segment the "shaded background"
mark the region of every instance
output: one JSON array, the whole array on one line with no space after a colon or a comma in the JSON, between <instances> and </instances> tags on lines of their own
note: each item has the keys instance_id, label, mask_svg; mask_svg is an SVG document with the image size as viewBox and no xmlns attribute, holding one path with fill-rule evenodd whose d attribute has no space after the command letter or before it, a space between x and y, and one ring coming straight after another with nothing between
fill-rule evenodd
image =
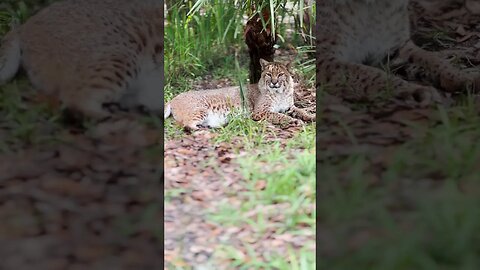
<instances>
[{"instance_id":1,"label":"shaded background","mask_svg":"<svg viewBox=\"0 0 480 270\"><path fill-rule=\"evenodd\" d=\"M163 152L161 118L134 113L120 112L112 119L96 124L87 120L74 122L57 109L44 102L36 102L35 92L24 75L20 74L15 80L0 88L0 258L0 269L160 269L163 243L162 209L163 205L163 181L162 158ZM0 35L5 34L11 22L23 22L49 1L3 1L0 5Z\"/></svg>"},{"instance_id":2,"label":"shaded background","mask_svg":"<svg viewBox=\"0 0 480 270\"><path fill-rule=\"evenodd\" d=\"M478 242L480 227L480 211L478 207L480 195L480 147L477 143L480 137L480 104L477 94L460 94L452 97L451 106L411 109L394 104L391 100L381 97L370 103L349 102L341 96L328 95L319 90L320 109L317 136L318 155L317 160L319 194L317 198L319 209L317 224L318 249L321 269L478 269L480 265ZM478 72L480 61L480 9L477 1L431 1L416 0L410 4L413 40L420 46L431 51L442 51L441 56L463 69Z\"/></svg>"}]
</instances>

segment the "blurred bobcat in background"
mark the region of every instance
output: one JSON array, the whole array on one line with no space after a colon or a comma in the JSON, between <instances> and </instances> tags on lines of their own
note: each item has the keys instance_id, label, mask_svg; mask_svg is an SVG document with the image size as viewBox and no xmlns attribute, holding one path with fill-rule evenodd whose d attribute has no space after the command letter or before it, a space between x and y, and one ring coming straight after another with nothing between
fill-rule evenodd
<instances>
[{"instance_id":1,"label":"blurred bobcat in background","mask_svg":"<svg viewBox=\"0 0 480 270\"><path fill-rule=\"evenodd\" d=\"M163 17L164 7L162 1L154 0L131 1L127 0L65 0L51 4L32 17L23 25L11 31L3 38L0 49L0 85L6 83L15 76L20 67L25 69L32 84L41 94L58 101L65 107L94 118L102 118L108 116L109 112L104 105L111 103L118 103L127 108L142 106L151 111L163 111L163 86L162 82L163 66Z\"/></svg>"},{"instance_id":2,"label":"blurred bobcat in background","mask_svg":"<svg viewBox=\"0 0 480 270\"><path fill-rule=\"evenodd\" d=\"M428 105L443 100L437 89L449 92L463 91L467 88L473 88L480 91L480 75L472 74L460 70L441 58L435 53L424 50L413 43L410 38L410 26L408 8L409 0L323 0L318 3L317 12L318 24L317 41L317 70L319 81L327 90L335 93L342 92L353 98L371 98L388 89L396 96L419 105ZM426 86L409 82L395 76L391 76L377 67L384 63L387 57L390 61L401 62L406 65L414 65L420 67L424 77L429 81L430 85ZM432 0L425 3L430 5Z\"/></svg>"}]
</instances>

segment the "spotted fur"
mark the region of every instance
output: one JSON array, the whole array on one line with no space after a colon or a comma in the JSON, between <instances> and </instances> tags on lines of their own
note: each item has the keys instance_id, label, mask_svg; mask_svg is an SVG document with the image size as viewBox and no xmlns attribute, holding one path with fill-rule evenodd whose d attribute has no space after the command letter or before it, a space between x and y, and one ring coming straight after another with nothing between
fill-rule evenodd
<instances>
[{"instance_id":1,"label":"spotted fur","mask_svg":"<svg viewBox=\"0 0 480 270\"><path fill-rule=\"evenodd\" d=\"M436 102L441 102L441 98L436 88L451 92L461 91L468 87L473 87L480 91L480 76L467 73L456 68L433 52L425 51L414 44L410 39L409 19L407 7L409 0L326 0L318 2L317 15L319 29L317 35L317 65L318 83L335 92L343 91L354 96L365 98L373 97L389 88L396 96L402 96L421 104L426 105ZM394 62L415 66L424 73L431 85L424 86L406 81L398 77L389 75L378 67L387 56Z\"/></svg>"},{"instance_id":2,"label":"spotted fur","mask_svg":"<svg viewBox=\"0 0 480 270\"><path fill-rule=\"evenodd\" d=\"M0 51L0 83L5 83L13 77L21 65L25 69L34 87L43 95L57 100L66 107L95 118L108 116L109 112L102 106L108 103L119 103L127 107L142 106L153 111L161 111L163 107L163 86L162 81L163 63L163 1L153 0L141 0L137 1L123 0L64 0L50 5L32 17L23 25L12 31L4 37Z\"/></svg>"},{"instance_id":3,"label":"spotted fur","mask_svg":"<svg viewBox=\"0 0 480 270\"><path fill-rule=\"evenodd\" d=\"M247 97L247 104L253 119L257 121L262 120L266 120L274 124L281 125L301 125L305 121L313 121L316 117L299 108L295 107L293 97L294 91L292 74L290 73L288 65L274 62L268 62L262 59L261 61L262 73L258 84L252 84L248 86ZM196 130L200 126L219 127L225 125L228 120L228 115L236 108L241 108L241 93L239 87L228 87L219 89L195 91L191 91L180 94L174 98L166 105L165 112L165 118L172 115L177 122L183 126L191 130ZM288 113L296 117L296 118L288 115Z\"/></svg>"}]
</instances>

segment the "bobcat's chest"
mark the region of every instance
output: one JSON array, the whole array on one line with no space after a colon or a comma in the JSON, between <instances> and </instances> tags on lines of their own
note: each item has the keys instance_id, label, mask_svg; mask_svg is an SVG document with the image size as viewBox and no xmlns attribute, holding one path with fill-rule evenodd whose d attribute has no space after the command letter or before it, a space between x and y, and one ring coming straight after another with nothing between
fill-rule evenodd
<instances>
[{"instance_id":1,"label":"bobcat's chest","mask_svg":"<svg viewBox=\"0 0 480 270\"><path fill-rule=\"evenodd\" d=\"M342 58L347 61L359 63L367 63L376 64L380 62L387 54L401 46L409 37L409 26L407 8L407 1L403 0L395 0L393 1L378 1L373 4L358 3L354 3L346 8L339 10L339 14L342 36L342 40L343 48L339 50Z\"/></svg>"},{"instance_id":2,"label":"bobcat's chest","mask_svg":"<svg viewBox=\"0 0 480 270\"><path fill-rule=\"evenodd\" d=\"M275 99L274 99L271 106L271 112L275 112L280 113L286 112L293 104L293 97L280 97Z\"/></svg>"}]
</instances>

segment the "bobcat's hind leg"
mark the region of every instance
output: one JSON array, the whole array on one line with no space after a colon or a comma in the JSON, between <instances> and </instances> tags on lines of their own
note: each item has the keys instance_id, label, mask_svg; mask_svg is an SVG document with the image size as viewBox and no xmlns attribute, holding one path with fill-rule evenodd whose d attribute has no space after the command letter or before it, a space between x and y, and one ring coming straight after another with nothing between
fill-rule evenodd
<instances>
[{"instance_id":1,"label":"bobcat's hind leg","mask_svg":"<svg viewBox=\"0 0 480 270\"><path fill-rule=\"evenodd\" d=\"M291 126L300 126L304 124L302 120L294 118L285 114L275 112L271 112L267 111L263 112L257 111L252 114L252 119L256 121L265 120L275 125L278 125L286 127Z\"/></svg>"},{"instance_id":2,"label":"bobcat's hind leg","mask_svg":"<svg viewBox=\"0 0 480 270\"><path fill-rule=\"evenodd\" d=\"M422 71L427 79L432 82L434 86L438 87L448 92L454 92L463 91L470 87L474 90L480 91L480 74L471 74L457 68L447 61L441 58L441 56L437 53L425 50L417 46L412 41L408 41L402 48L400 48L398 57L406 63L416 65L422 68Z\"/></svg>"},{"instance_id":3,"label":"bobcat's hind leg","mask_svg":"<svg viewBox=\"0 0 480 270\"><path fill-rule=\"evenodd\" d=\"M184 127L186 130L191 131L195 131L199 129L199 123L197 122L192 121L192 122L187 123Z\"/></svg>"},{"instance_id":4,"label":"bobcat's hind leg","mask_svg":"<svg viewBox=\"0 0 480 270\"><path fill-rule=\"evenodd\" d=\"M185 114L184 114L180 116L174 116L179 123L181 123L184 128L189 131L194 131L199 129L199 127L203 125L207 116L207 114L205 110L201 109L195 109Z\"/></svg>"},{"instance_id":5,"label":"bobcat's hind leg","mask_svg":"<svg viewBox=\"0 0 480 270\"><path fill-rule=\"evenodd\" d=\"M324 85L330 90L334 90L334 92L343 91L349 99L372 100L381 93L387 93L391 91L392 97L399 97L415 103L420 106L427 106L436 103L442 103L443 101L438 91L434 88L420 85L408 82L396 76L390 76L382 70L370 66L340 61L333 57L317 59L317 73L319 73L319 83Z\"/></svg>"},{"instance_id":6,"label":"bobcat's hind leg","mask_svg":"<svg viewBox=\"0 0 480 270\"><path fill-rule=\"evenodd\" d=\"M189 131L194 131L198 130L202 125L203 127L204 119L193 119L183 123L184 128Z\"/></svg>"},{"instance_id":7,"label":"bobcat's hind leg","mask_svg":"<svg viewBox=\"0 0 480 270\"><path fill-rule=\"evenodd\" d=\"M63 95L61 98L63 102L67 107L87 116L95 119L99 119L111 116L110 111L104 106L108 104L121 104L123 96L128 95L129 77L124 71L123 66L108 60L109 61L100 59L91 63L88 69L88 73L77 80L79 81L78 88L73 91L62 91Z\"/></svg>"},{"instance_id":8,"label":"bobcat's hind leg","mask_svg":"<svg viewBox=\"0 0 480 270\"><path fill-rule=\"evenodd\" d=\"M121 96L121 89L112 89L102 88L98 89L92 88L85 88L78 91L73 95L65 96L61 98L63 103L67 109L73 110L75 112L94 119L102 119L111 116L111 114L108 109L104 107L105 104L118 102Z\"/></svg>"},{"instance_id":9,"label":"bobcat's hind leg","mask_svg":"<svg viewBox=\"0 0 480 270\"><path fill-rule=\"evenodd\" d=\"M292 114L292 116L306 122L311 122L315 121L317 115L308 113L306 110L299 108L295 106L292 106L288 111L289 114Z\"/></svg>"}]
</instances>

